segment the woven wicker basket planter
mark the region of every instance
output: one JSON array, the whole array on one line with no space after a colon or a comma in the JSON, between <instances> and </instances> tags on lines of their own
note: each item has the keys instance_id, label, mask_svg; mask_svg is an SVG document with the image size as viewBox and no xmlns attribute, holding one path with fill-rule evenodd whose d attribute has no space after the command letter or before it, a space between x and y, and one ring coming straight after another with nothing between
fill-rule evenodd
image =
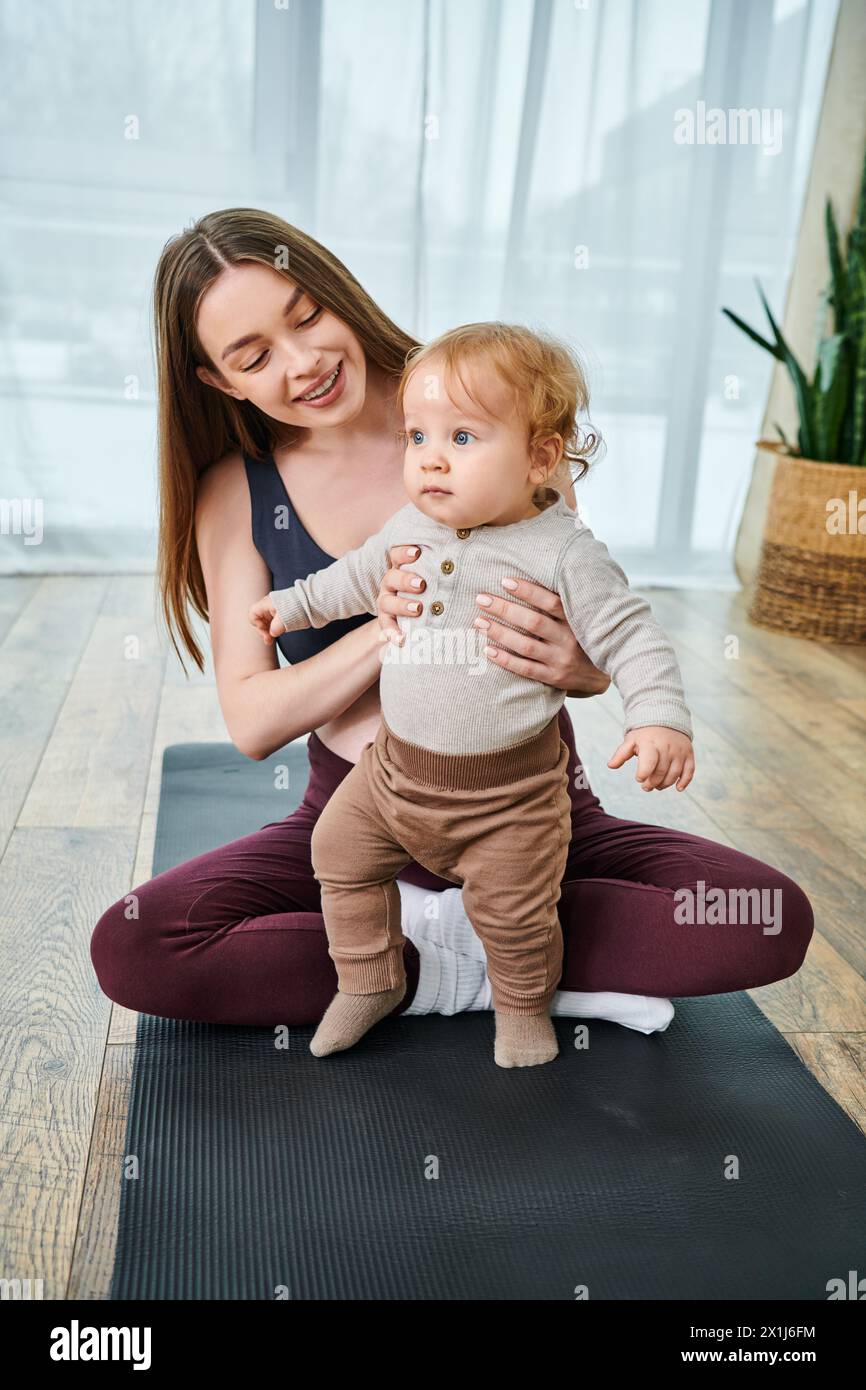
<instances>
[{"instance_id":1,"label":"woven wicker basket planter","mask_svg":"<svg viewBox=\"0 0 866 1390\"><path fill-rule=\"evenodd\" d=\"M777 458L764 532L759 566L748 615L750 621L762 627L821 642L866 643L866 535L858 531L856 502L866 496L866 468L803 459L786 454L781 443L759 440L758 447L774 452ZM840 499L848 515L851 491L855 494L852 525L849 519L842 534L835 534L828 524L828 501Z\"/></svg>"}]
</instances>

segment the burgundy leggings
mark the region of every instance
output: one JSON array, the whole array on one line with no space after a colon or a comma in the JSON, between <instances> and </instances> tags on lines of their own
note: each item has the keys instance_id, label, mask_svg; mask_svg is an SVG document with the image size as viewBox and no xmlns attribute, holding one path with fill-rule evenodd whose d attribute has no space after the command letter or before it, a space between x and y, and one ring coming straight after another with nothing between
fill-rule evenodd
<instances>
[{"instance_id":1,"label":"burgundy leggings","mask_svg":"<svg viewBox=\"0 0 866 1390\"><path fill-rule=\"evenodd\" d=\"M107 909L92 932L91 957L101 989L111 999L134 1010L159 1016L237 1025L317 1024L336 991L337 980L320 911L320 891L310 863L310 835L320 812L352 764L331 752L313 732L308 743L311 774L303 801L291 815L155 876ZM815 925L809 898L793 880L759 860L697 835L607 815L590 789L575 750L571 721L564 708L559 717L561 735L569 746L572 835L558 910L565 940L561 990L608 991L667 997L710 994L760 986L791 976L802 964ZM721 923L676 921L677 890L700 892L701 880L705 891L740 889L764 889L767 903L778 903L781 930L769 934L759 912L727 911ZM398 877L433 891L455 887L413 861ZM408 1008L417 987L420 958L408 939L404 951L408 988L394 1015ZM137 899L137 917L128 904Z\"/></svg>"}]
</instances>

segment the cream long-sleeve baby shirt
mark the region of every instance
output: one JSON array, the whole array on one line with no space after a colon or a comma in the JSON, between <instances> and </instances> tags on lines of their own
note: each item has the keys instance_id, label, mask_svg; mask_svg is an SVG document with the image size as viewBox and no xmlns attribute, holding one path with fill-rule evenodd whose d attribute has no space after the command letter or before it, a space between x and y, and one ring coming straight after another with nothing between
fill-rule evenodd
<instances>
[{"instance_id":1,"label":"cream long-sleeve baby shirt","mask_svg":"<svg viewBox=\"0 0 866 1390\"><path fill-rule=\"evenodd\" d=\"M381 530L328 567L269 595L288 632L368 612L375 615L380 584L390 564L389 547L404 544L420 546L420 556L405 567L427 581L421 594L405 590L405 597L420 599L424 606L420 616L396 618L404 637L403 645L383 644L380 696L383 719L398 737L440 753L485 752L523 742L543 730L564 703L566 692L510 671L484 655L489 639L473 626L479 593L501 596L503 577L528 578L558 593L568 622L590 660L612 679L624 703L624 732L648 725L667 726L694 737L679 667L672 645L643 598L631 591L625 573L557 491L546 489L546 507L536 516L507 525L454 529L425 514L411 502L395 513Z\"/></svg>"}]
</instances>

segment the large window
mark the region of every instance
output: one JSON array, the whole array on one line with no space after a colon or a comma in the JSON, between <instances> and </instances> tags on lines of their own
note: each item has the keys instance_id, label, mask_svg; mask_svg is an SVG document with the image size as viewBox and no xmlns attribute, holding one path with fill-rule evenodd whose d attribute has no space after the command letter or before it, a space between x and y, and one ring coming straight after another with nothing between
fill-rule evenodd
<instances>
[{"instance_id":1,"label":"large window","mask_svg":"<svg viewBox=\"0 0 866 1390\"><path fill-rule=\"evenodd\" d=\"M3 571L149 568L155 552L154 390L149 333L149 292L155 262L166 239L205 211L222 206L267 206L326 242L404 328L423 339L459 322L502 317L548 328L574 343L590 366L593 412L608 449L578 493L583 513L635 579L732 576L730 554L767 393L771 363L721 316L722 303L757 321L755 274L782 313L836 14L836 0L428 0L52 0L47 6L0 0L0 146L2 274L0 496L43 499L46 531L40 547L0 535ZM765 116L747 143L700 141L700 111L750 109ZM690 144L674 137L685 111L695 120Z\"/></svg>"}]
</instances>

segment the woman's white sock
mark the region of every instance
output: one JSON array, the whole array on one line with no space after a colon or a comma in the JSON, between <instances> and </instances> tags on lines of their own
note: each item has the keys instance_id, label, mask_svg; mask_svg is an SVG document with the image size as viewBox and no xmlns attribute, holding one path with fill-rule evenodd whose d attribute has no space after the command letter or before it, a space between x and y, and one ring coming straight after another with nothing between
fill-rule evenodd
<instances>
[{"instance_id":1,"label":"woman's white sock","mask_svg":"<svg viewBox=\"0 0 866 1390\"><path fill-rule=\"evenodd\" d=\"M428 890L398 879L396 881L401 898L401 921L405 934L410 935L407 926L427 939L486 964L485 950L464 909L461 889L457 886L444 891Z\"/></svg>"},{"instance_id":2,"label":"woman's white sock","mask_svg":"<svg viewBox=\"0 0 866 1390\"><path fill-rule=\"evenodd\" d=\"M560 990L554 997L551 1007L551 1015L602 1019L620 1024L645 1034L665 1031L674 1015L674 1007L669 999L605 991L591 992L577 992Z\"/></svg>"},{"instance_id":3,"label":"woman's white sock","mask_svg":"<svg viewBox=\"0 0 866 1390\"><path fill-rule=\"evenodd\" d=\"M457 886L439 893L396 879L401 898L401 923L404 934L414 942L420 958L420 977L415 996L404 1014L453 1013L492 1008L492 998L484 948L464 909L461 889ZM606 991L584 992L558 990L551 1004L550 1015L602 1019L648 1034L666 1030L675 1012L669 999Z\"/></svg>"},{"instance_id":4,"label":"woman's white sock","mask_svg":"<svg viewBox=\"0 0 866 1390\"><path fill-rule=\"evenodd\" d=\"M489 1008L489 982L486 970L486 955L462 908L462 899L459 887L442 892L422 889L397 878L396 883L401 896L401 924L404 935L414 942L420 958L420 975L415 995L404 1015L436 1013L449 1015L475 1008ZM487 992L488 1003L482 1002Z\"/></svg>"}]
</instances>

